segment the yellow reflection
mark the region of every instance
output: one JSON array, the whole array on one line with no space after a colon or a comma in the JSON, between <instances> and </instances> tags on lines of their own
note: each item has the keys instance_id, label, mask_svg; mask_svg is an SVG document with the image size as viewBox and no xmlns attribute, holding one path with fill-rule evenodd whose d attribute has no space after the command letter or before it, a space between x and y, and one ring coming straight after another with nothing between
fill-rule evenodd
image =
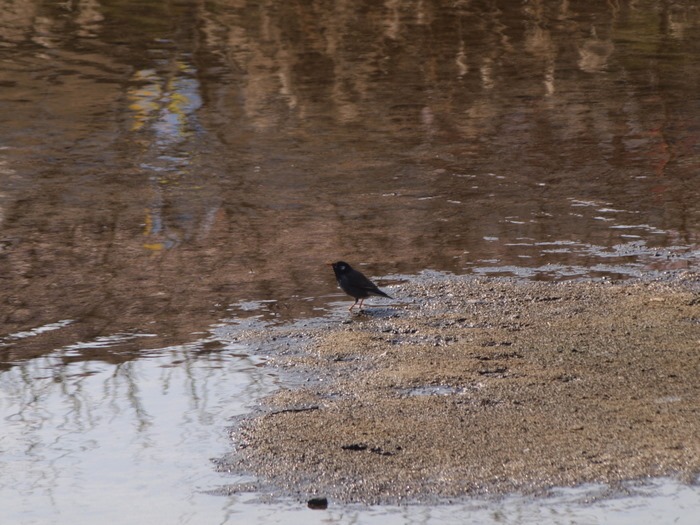
<instances>
[{"instance_id":1,"label":"yellow reflection","mask_svg":"<svg viewBox=\"0 0 700 525\"><path fill-rule=\"evenodd\" d=\"M148 236L156 233L154 226L154 222L155 223L152 210L146 210L143 236ZM161 242L148 242L143 244L144 249L155 252L159 252L165 249L166 247L165 243Z\"/></svg>"},{"instance_id":2,"label":"yellow reflection","mask_svg":"<svg viewBox=\"0 0 700 525\"><path fill-rule=\"evenodd\" d=\"M152 216L150 211L147 211L146 213L144 226L144 230L143 234L148 236L151 232L153 227L153 223Z\"/></svg>"},{"instance_id":3,"label":"yellow reflection","mask_svg":"<svg viewBox=\"0 0 700 525\"><path fill-rule=\"evenodd\" d=\"M133 80L137 82L150 82L146 85L141 85L128 90L127 96L130 101L129 107L134 113L134 118L131 129L133 131L138 131L148 122L152 114L158 110L158 100L161 98L162 92L160 85L156 82L157 76L153 69L136 71Z\"/></svg>"},{"instance_id":4,"label":"yellow reflection","mask_svg":"<svg viewBox=\"0 0 700 525\"><path fill-rule=\"evenodd\" d=\"M133 75L133 80L136 85L128 90L129 107L134 113L131 131L138 131L151 122L156 132L169 138L182 138L189 134L187 125L188 115L192 113L199 104L197 90L198 84L190 79L176 75L169 78L164 78L153 69L139 70ZM188 73L192 70L190 65L178 60L174 62L175 71Z\"/></svg>"}]
</instances>

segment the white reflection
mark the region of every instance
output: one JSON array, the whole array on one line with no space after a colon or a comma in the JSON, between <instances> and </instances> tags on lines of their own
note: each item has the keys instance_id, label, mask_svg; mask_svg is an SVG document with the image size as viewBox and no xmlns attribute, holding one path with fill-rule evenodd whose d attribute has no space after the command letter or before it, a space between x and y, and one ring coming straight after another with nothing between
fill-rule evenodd
<instances>
[{"instance_id":1,"label":"white reflection","mask_svg":"<svg viewBox=\"0 0 700 525\"><path fill-rule=\"evenodd\" d=\"M9 522L93 524L97 515L102 522L123 523L126 515L134 517L129 523L145 523L152 518L159 522L174 523L196 512L199 517L218 516L227 503L224 499L204 498L199 492L229 481L225 476L216 473L209 458L228 452L230 445L225 427L231 417L245 412L249 403L270 391L272 385L259 366L261 359L243 354L236 346L208 351L204 340L194 344L160 349L140 359L113 364L97 360L75 360L74 353L61 351L22 363L0 374L0 415L3 431L0 441L0 493L3 497L2 516ZM85 342L85 352L94 347Z\"/></svg>"},{"instance_id":2,"label":"white reflection","mask_svg":"<svg viewBox=\"0 0 700 525\"><path fill-rule=\"evenodd\" d=\"M581 70L590 73L600 72L607 67L609 59L613 53L615 48L611 40L602 40L597 37L595 28L591 28L591 37L583 42L579 49L580 58L578 64Z\"/></svg>"},{"instance_id":3,"label":"white reflection","mask_svg":"<svg viewBox=\"0 0 700 525\"><path fill-rule=\"evenodd\" d=\"M458 51L455 57L455 64L457 68L459 78L463 77L469 72L469 68L468 59L466 51L465 44L463 40L461 40L459 46Z\"/></svg>"},{"instance_id":4,"label":"white reflection","mask_svg":"<svg viewBox=\"0 0 700 525\"><path fill-rule=\"evenodd\" d=\"M74 22L79 26L77 34L82 37L96 37L100 30L101 24L104 20L104 16L101 11L101 4L96 0L79 0L77 4L77 15Z\"/></svg>"},{"instance_id":5,"label":"white reflection","mask_svg":"<svg viewBox=\"0 0 700 525\"><path fill-rule=\"evenodd\" d=\"M62 328L75 321L69 319L67 320L62 320L57 322L44 325L28 330L12 333L0 338L0 346L9 341L31 337Z\"/></svg>"}]
</instances>

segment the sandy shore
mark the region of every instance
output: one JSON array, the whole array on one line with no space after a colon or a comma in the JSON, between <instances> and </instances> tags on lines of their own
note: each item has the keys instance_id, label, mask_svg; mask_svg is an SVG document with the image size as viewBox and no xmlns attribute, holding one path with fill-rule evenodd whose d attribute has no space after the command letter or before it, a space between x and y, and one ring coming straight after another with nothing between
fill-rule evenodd
<instances>
[{"instance_id":1,"label":"sandy shore","mask_svg":"<svg viewBox=\"0 0 700 525\"><path fill-rule=\"evenodd\" d=\"M691 483L700 474L700 276L686 273L665 281L536 283L440 276L402 284L389 290L400 301L308 327L300 326L251 331L242 337L272 352L271 364L306 379L269 397L259 411L242 421L232 434L236 450L220 468L254 474L261 482L230 490L262 489L308 498L317 495L340 501L358 501L366 503L433 502L474 494L528 493L592 482L611 484L651 476L675 476Z\"/></svg>"}]
</instances>

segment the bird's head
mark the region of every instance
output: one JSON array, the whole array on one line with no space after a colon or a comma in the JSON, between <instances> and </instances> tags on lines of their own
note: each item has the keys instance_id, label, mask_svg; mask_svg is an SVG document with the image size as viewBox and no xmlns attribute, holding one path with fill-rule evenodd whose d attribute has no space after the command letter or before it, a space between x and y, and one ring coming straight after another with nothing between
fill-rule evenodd
<instances>
[{"instance_id":1,"label":"bird's head","mask_svg":"<svg viewBox=\"0 0 700 525\"><path fill-rule=\"evenodd\" d=\"M337 261L339 262L331 263L331 265L336 275L342 275L351 271L352 270L351 266L347 263L342 261Z\"/></svg>"}]
</instances>

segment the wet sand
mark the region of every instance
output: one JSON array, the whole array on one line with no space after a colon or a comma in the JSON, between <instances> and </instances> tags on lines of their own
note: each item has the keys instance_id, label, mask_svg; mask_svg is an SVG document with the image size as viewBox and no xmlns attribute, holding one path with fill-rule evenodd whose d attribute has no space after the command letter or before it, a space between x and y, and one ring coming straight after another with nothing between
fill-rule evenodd
<instances>
[{"instance_id":1,"label":"wet sand","mask_svg":"<svg viewBox=\"0 0 700 525\"><path fill-rule=\"evenodd\" d=\"M222 463L221 469L254 474L260 482L230 487L231 491L253 489L305 498L320 496L343 502L383 503L448 501L466 495L538 493L557 486L574 486L591 482L610 484L652 476L673 476L687 482L694 482L700 472L700 275L684 273L663 281L546 283L436 276L387 288L398 300L389 306L379 305L311 328L302 326L250 331L242 337L272 352L270 363L301 381L268 397L256 413L242 420L233 433L236 452Z\"/></svg>"}]
</instances>

